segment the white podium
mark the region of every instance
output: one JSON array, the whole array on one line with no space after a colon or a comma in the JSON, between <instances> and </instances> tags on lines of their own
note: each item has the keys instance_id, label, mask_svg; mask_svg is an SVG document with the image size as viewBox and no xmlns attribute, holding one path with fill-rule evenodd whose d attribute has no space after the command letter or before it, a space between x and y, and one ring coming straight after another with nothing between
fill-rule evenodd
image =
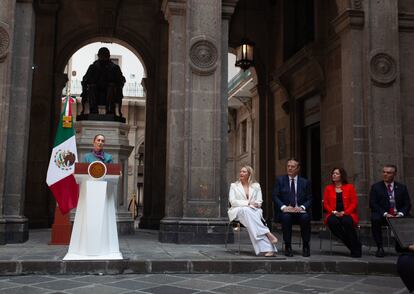
<instances>
[{"instance_id":1,"label":"white podium","mask_svg":"<svg viewBox=\"0 0 414 294\"><path fill-rule=\"evenodd\" d=\"M77 182L80 186L80 193L68 252L62 260L106 260L123 259L119 246L116 221L115 201L114 197L120 174L120 165L116 164L104 164L100 162L89 163L76 163L75 170L75 177Z\"/></svg>"}]
</instances>

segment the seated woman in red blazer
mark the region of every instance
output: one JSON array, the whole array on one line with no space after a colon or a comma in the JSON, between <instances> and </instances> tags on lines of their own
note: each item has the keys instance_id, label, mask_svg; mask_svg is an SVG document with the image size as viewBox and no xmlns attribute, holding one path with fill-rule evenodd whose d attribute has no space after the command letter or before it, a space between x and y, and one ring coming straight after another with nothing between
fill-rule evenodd
<instances>
[{"instance_id":1,"label":"seated woman in red blazer","mask_svg":"<svg viewBox=\"0 0 414 294\"><path fill-rule=\"evenodd\" d=\"M335 168L330 172L332 183L325 188L324 195L324 209L326 213L325 221L332 233L344 243L351 252L351 257L361 257L361 244L357 236L355 228L357 225L359 220L357 212L357 206L358 200L354 186L348 183L346 171L342 168Z\"/></svg>"}]
</instances>

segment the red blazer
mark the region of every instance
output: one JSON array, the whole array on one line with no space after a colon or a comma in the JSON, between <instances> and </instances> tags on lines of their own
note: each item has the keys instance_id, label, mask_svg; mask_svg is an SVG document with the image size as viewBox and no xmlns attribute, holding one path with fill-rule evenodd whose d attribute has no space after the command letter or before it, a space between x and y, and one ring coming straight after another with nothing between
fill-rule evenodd
<instances>
[{"instance_id":1,"label":"red blazer","mask_svg":"<svg viewBox=\"0 0 414 294\"><path fill-rule=\"evenodd\" d=\"M359 218L357 212L357 208L358 200L354 186L351 184L344 184L342 187L342 195L343 199L344 211L345 215L348 215L352 217L355 226L359 223ZM324 209L326 213L325 218L325 225L328 217L333 213L331 212L336 210L336 195L335 186L332 184L326 187L324 193L323 200L324 198Z\"/></svg>"}]
</instances>

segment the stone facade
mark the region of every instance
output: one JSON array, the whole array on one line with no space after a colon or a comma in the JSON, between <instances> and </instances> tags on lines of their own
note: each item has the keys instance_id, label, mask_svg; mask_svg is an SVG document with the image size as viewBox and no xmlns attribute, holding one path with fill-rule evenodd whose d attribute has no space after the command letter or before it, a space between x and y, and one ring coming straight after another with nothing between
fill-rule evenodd
<instances>
[{"instance_id":1,"label":"stone facade","mask_svg":"<svg viewBox=\"0 0 414 294\"><path fill-rule=\"evenodd\" d=\"M305 1L275 0L252 1L240 0L117 0L91 1L69 0L4 0L0 7L0 242L20 242L27 239L28 227L48 227L52 221L55 204L45 183L45 177L60 107L60 94L67 80L63 70L71 55L84 45L96 41L118 42L135 52L143 62L146 74L143 83L146 92L145 131L135 133L130 139L137 149L145 140L143 216L139 226L160 230L160 240L164 242L195 243L215 243L223 241L229 180L234 177L243 160L255 166L263 192L266 218L272 216L271 192L275 176L284 173L286 158L296 156L303 162L303 173L314 182L315 205L314 220L319 220L321 190L329 181L327 174L333 166L344 166L357 188L360 201L359 209L362 221L369 221L368 192L371 184L380 179L380 167L386 163L398 164L398 180L407 183L410 191L414 190L414 174L410 167L414 160L413 109L413 83L414 5L411 0L352 1L348 0L325 1L321 0ZM251 109L245 105L228 112L227 65L227 52L234 50L244 36L255 42L254 73L255 83L251 93ZM235 142L240 139L227 127L234 116L234 131L247 119L247 157L241 158ZM134 171L127 186L132 190L136 184ZM133 127L139 124L130 115L127 122ZM135 158L127 164L136 165ZM228 165L228 157L234 161Z\"/></svg>"},{"instance_id":2,"label":"stone facade","mask_svg":"<svg viewBox=\"0 0 414 294\"><path fill-rule=\"evenodd\" d=\"M274 176L285 173L285 160L290 157L298 157L303 163L302 173L313 181L315 206L314 220L321 220L320 203L323 187L329 183L329 171L335 166L344 166L351 180L357 187L359 199L359 210L362 222L369 222L368 192L371 184L381 179L382 164L393 163L398 166L398 180L407 183L411 192L414 187L410 169L412 137L407 127L412 120L410 113L412 89L409 85L412 56L410 52L412 41L414 5L407 1L320 1L314 0L314 30L312 39L287 57L285 51L291 49L285 44L292 41L285 34L294 33L292 23L286 22L285 18L294 16L287 1L277 1L263 5L248 3L249 25L248 38L256 41L255 68L258 76L259 104L256 108L259 114L260 162L254 166L260 171L260 182L267 195L269 204ZM237 43L243 33L241 26L243 12L236 9L229 43ZM312 161L312 136L320 138L319 161ZM263 22L255 21L265 14L272 20L266 23L268 30L262 30ZM275 36L274 40L264 39L262 31ZM266 92L260 93L260 86L265 83ZM232 138L229 143L238 142L241 138ZM237 157L237 150L229 158ZM236 115L242 115L243 111L238 111ZM271 208L266 214L272 215ZM271 48L272 53L268 53L267 48ZM404 60L403 67L399 60Z\"/></svg>"}]
</instances>

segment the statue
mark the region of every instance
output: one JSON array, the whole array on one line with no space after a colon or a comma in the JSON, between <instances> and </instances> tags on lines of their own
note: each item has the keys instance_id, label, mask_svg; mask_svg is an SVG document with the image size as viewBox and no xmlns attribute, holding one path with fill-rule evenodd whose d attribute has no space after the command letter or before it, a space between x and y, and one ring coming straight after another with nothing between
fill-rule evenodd
<instances>
[{"instance_id":1,"label":"statue","mask_svg":"<svg viewBox=\"0 0 414 294\"><path fill-rule=\"evenodd\" d=\"M81 115L83 115L86 101L89 103L89 110L90 114L98 114L98 105L105 105L106 110L106 114L112 114L116 116L116 104L118 107L119 117L123 118L121 110L123 96L122 89L125 82L125 78L122 74L120 67L110 60L110 52L108 48L103 47L98 50L98 60L91 64L88 69L82 80L82 110Z\"/></svg>"}]
</instances>

